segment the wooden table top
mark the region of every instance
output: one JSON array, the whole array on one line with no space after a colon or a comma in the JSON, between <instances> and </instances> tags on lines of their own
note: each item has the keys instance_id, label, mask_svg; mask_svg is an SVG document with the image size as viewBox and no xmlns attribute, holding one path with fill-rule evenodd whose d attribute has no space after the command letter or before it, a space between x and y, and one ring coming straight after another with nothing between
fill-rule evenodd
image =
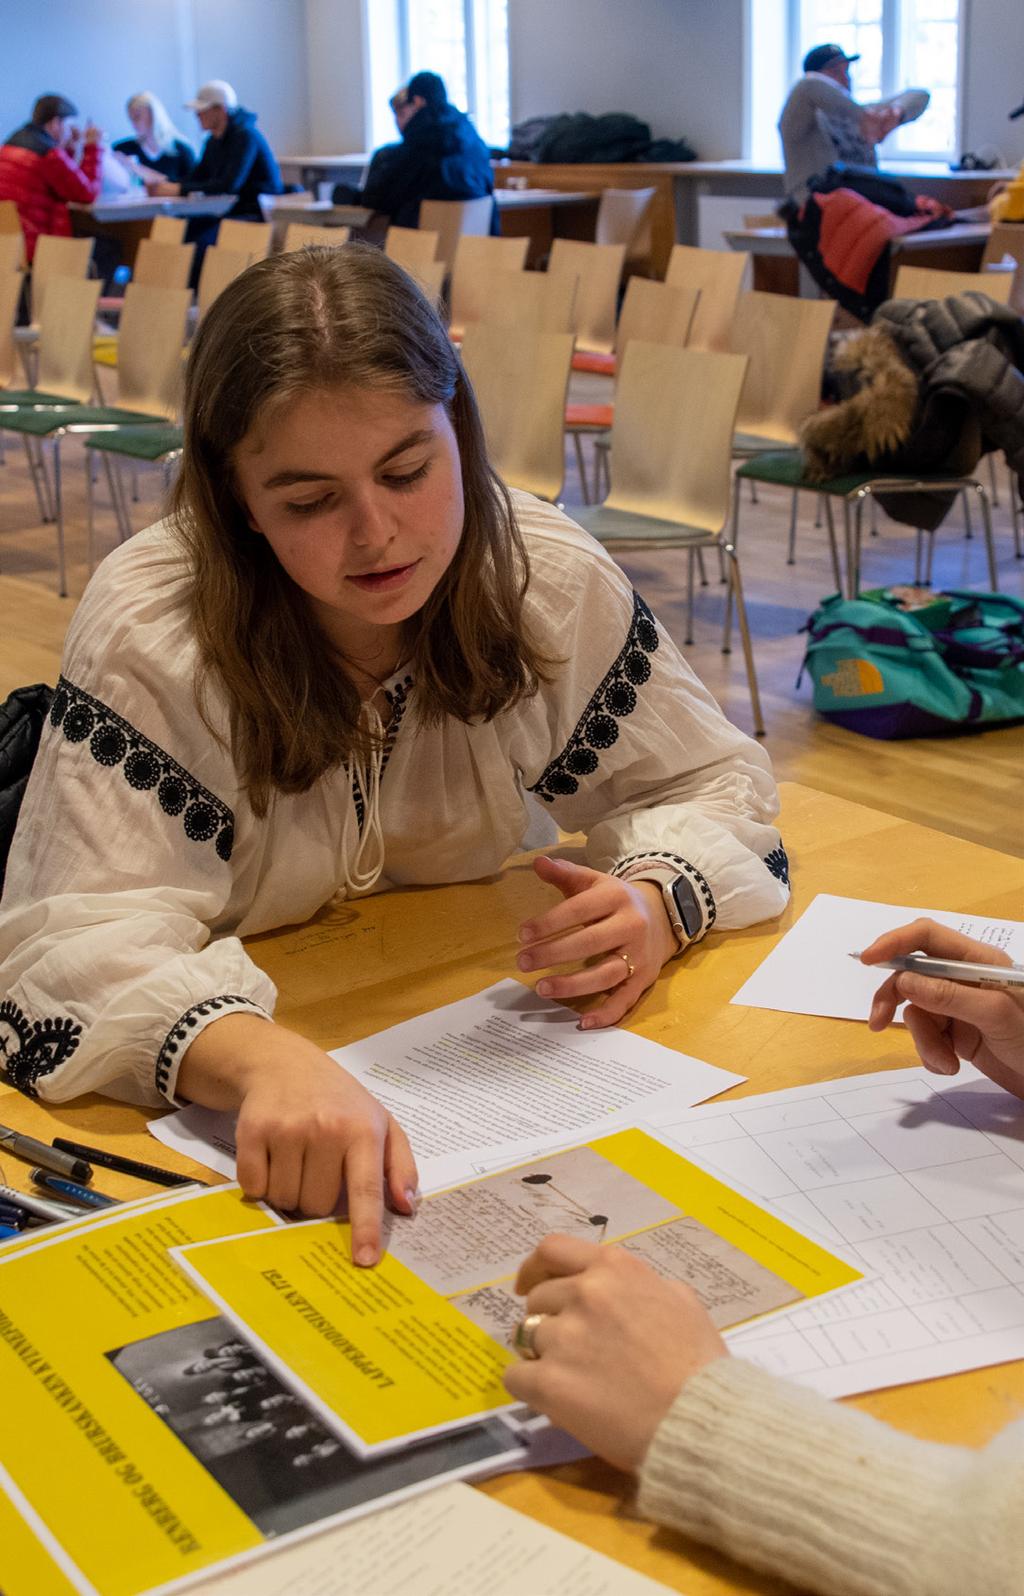
<instances>
[{"instance_id":1,"label":"wooden table top","mask_svg":"<svg viewBox=\"0 0 1024 1596\"><path fill-rule=\"evenodd\" d=\"M743 931L713 934L664 974L629 1020L632 1031L750 1076L735 1096L918 1062L904 1031L874 1035L859 1023L729 1006L733 994L818 891L1019 919L1024 905L1024 861L796 784L782 784L782 831L793 869L793 901L783 920ZM324 909L307 924L251 938L248 949L279 987L278 1018L324 1046L336 1047L515 975L516 925L548 898L526 860L517 860L501 876L469 884L401 891ZM482 1490L691 1596L725 1596L739 1592L775 1596L791 1589L632 1516L629 1482L605 1465L593 1460L548 1471L499 1477ZM1024 1409L1024 1361L856 1398L856 1406L914 1435L980 1446ZM0 1121L47 1140L61 1132L207 1178L209 1173L153 1143L144 1130L144 1111L92 1097L50 1109L0 1086ZM104 1171L101 1188L125 1197L151 1193L154 1188ZM0 1160L6 1182L28 1188L28 1168L5 1154Z\"/></svg>"}]
</instances>

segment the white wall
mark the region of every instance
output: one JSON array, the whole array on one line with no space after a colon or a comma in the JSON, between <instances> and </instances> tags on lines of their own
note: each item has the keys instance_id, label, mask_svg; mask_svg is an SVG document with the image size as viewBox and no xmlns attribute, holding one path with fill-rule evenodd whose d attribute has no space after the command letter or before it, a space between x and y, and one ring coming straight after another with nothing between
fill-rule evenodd
<instances>
[{"instance_id":1,"label":"white wall","mask_svg":"<svg viewBox=\"0 0 1024 1596\"><path fill-rule=\"evenodd\" d=\"M306 0L307 61L309 96L310 151L322 154L342 154L364 151L366 142L367 107L365 26L362 0Z\"/></svg>"},{"instance_id":2,"label":"white wall","mask_svg":"<svg viewBox=\"0 0 1024 1596\"><path fill-rule=\"evenodd\" d=\"M990 145L1001 151L1011 166L1024 161L1024 118L1009 123L1008 112L1024 101L1024 16L1020 0L962 0L965 47L963 98L962 148L977 152Z\"/></svg>"},{"instance_id":3,"label":"white wall","mask_svg":"<svg viewBox=\"0 0 1024 1596\"><path fill-rule=\"evenodd\" d=\"M129 94L149 88L164 101L182 133L198 146L203 138L193 115L182 106L204 79L218 77L230 80L243 102L259 114L259 124L279 154L305 151L309 138L305 0L104 0L0 0L0 140L27 120L35 97L50 90L65 94L105 129L111 139L132 134L124 109Z\"/></svg>"},{"instance_id":4,"label":"white wall","mask_svg":"<svg viewBox=\"0 0 1024 1596\"><path fill-rule=\"evenodd\" d=\"M654 137L685 137L704 159L739 156L742 139L743 35L743 0L508 0L512 123L531 116L583 110L593 114L625 110L650 123Z\"/></svg>"}]
</instances>

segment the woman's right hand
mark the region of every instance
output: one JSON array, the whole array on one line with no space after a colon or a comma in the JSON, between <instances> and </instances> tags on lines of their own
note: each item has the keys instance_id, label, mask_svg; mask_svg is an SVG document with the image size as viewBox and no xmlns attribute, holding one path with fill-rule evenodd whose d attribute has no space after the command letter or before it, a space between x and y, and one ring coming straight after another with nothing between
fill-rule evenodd
<instances>
[{"instance_id":1,"label":"woman's right hand","mask_svg":"<svg viewBox=\"0 0 1024 1596\"><path fill-rule=\"evenodd\" d=\"M365 1088L310 1041L254 1014L233 1014L213 1022L190 1044L178 1078L178 1095L219 1110L237 1109L237 1176L245 1195L281 1210L320 1218L334 1213L344 1187L352 1230L352 1253L355 1263L372 1266L380 1257L384 1196L399 1213L412 1214L416 1206L417 1170L408 1141L397 1122Z\"/></svg>"},{"instance_id":2,"label":"woman's right hand","mask_svg":"<svg viewBox=\"0 0 1024 1596\"><path fill-rule=\"evenodd\" d=\"M874 995L869 1021L871 1030L881 1030L891 1023L898 1005L906 1001L903 1017L923 1064L935 1073L955 1075L963 1058L1005 1089L1024 1099L1024 994L906 972L891 974ZM861 953L861 962L871 965L914 952L922 952L930 956L1000 966L1013 964L1006 953L924 917L882 936Z\"/></svg>"}]
</instances>

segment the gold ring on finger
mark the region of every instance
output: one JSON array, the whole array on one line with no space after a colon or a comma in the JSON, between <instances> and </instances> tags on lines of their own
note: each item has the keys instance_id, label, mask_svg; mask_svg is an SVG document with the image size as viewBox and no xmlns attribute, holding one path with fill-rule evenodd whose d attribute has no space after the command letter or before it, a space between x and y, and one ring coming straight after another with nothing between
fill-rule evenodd
<instances>
[{"instance_id":1,"label":"gold ring on finger","mask_svg":"<svg viewBox=\"0 0 1024 1596\"><path fill-rule=\"evenodd\" d=\"M625 962L627 974L626 979L630 979L634 977L635 973L635 967L628 953L624 950L619 952L619 957Z\"/></svg>"},{"instance_id":2,"label":"gold ring on finger","mask_svg":"<svg viewBox=\"0 0 1024 1596\"><path fill-rule=\"evenodd\" d=\"M541 1312L525 1316L516 1327L513 1337L513 1346L523 1360L530 1361L538 1359L540 1355L535 1344L536 1333L540 1325L549 1316Z\"/></svg>"}]
</instances>

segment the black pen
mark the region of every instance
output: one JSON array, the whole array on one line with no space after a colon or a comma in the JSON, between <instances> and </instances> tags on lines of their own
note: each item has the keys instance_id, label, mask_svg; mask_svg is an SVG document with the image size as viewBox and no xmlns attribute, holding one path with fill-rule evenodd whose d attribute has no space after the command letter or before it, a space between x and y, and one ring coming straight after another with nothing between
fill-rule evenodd
<instances>
[{"instance_id":1,"label":"black pen","mask_svg":"<svg viewBox=\"0 0 1024 1596\"><path fill-rule=\"evenodd\" d=\"M165 1187L205 1184L192 1177L179 1174L113 1153L63 1138L54 1137L53 1147L87 1160L97 1166L132 1176Z\"/></svg>"}]
</instances>

